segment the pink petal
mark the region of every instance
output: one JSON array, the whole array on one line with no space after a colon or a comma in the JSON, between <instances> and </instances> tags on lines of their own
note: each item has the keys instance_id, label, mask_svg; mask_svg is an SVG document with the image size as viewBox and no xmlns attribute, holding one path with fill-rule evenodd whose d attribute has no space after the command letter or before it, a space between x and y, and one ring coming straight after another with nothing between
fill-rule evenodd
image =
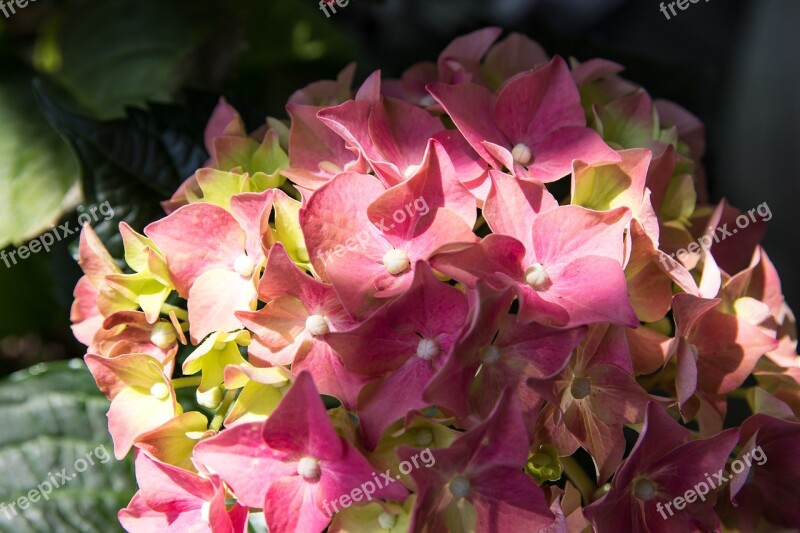
<instances>
[{"instance_id":1,"label":"pink petal","mask_svg":"<svg viewBox=\"0 0 800 533\"><path fill-rule=\"evenodd\" d=\"M136 492L127 507L118 511L118 519L120 523L125 530L130 532L165 531L171 531L171 528L175 522L170 523L168 516L147 506L140 492Z\"/></svg>"},{"instance_id":2,"label":"pink petal","mask_svg":"<svg viewBox=\"0 0 800 533\"><path fill-rule=\"evenodd\" d=\"M404 417L408 412L425 408L429 404L422 399L424 389L428 384L436 371L436 366L417 357L412 357L401 367L391 372L384 378L365 387L359 399L359 403L361 407L358 411L359 421L365 444L368 449L373 449L377 444L385 430L394 422Z\"/></svg>"},{"instance_id":3,"label":"pink petal","mask_svg":"<svg viewBox=\"0 0 800 533\"><path fill-rule=\"evenodd\" d=\"M437 208L444 207L459 215L469 228L473 227L477 218L476 203L473 196L458 179L455 169L446 150L438 141L429 140L421 166L414 177L386 191L369 206L369 217L376 225L383 221L389 223L393 221L399 225L398 229L412 227L414 219L426 215Z\"/></svg>"},{"instance_id":4,"label":"pink petal","mask_svg":"<svg viewBox=\"0 0 800 533\"><path fill-rule=\"evenodd\" d=\"M121 271L114 261L90 225L86 224L83 228L80 237L78 253L80 266L90 283L95 287L100 287L104 282L105 276L111 274L119 274Z\"/></svg>"},{"instance_id":5,"label":"pink petal","mask_svg":"<svg viewBox=\"0 0 800 533\"><path fill-rule=\"evenodd\" d=\"M430 263L433 268L463 283L469 287L474 287L478 281L482 280L493 286L501 288L509 285L507 279L513 280L521 277L522 271L521 262L525 256L525 247L516 239L502 235L490 234L477 244L455 252L446 252L436 255L431 259ZM500 279L498 273L505 274L506 278Z\"/></svg>"},{"instance_id":6,"label":"pink petal","mask_svg":"<svg viewBox=\"0 0 800 533\"><path fill-rule=\"evenodd\" d=\"M369 129L369 117L374 104L365 100L350 100L337 106L323 109L318 112L317 117L327 126L344 140L349 148L357 150L367 159L377 159L379 154L370 136Z\"/></svg>"},{"instance_id":7,"label":"pink petal","mask_svg":"<svg viewBox=\"0 0 800 533\"><path fill-rule=\"evenodd\" d=\"M486 55L483 67L484 72L489 81L499 84L519 73L533 69L548 62L549 58L540 45L525 35L518 33L510 33L507 37L493 46Z\"/></svg>"},{"instance_id":8,"label":"pink petal","mask_svg":"<svg viewBox=\"0 0 800 533\"><path fill-rule=\"evenodd\" d=\"M536 293L540 298L552 304L562 306L569 315L569 322L563 327L569 327L598 322L609 322L635 328L639 322L635 312L629 302L624 274L616 262L605 257L591 257L575 260L562 268L549 271L553 283L551 289Z\"/></svg>"},{"instance_id":9,"label":"pink petal","mask_svg":"<svg viewBox=\"0 0 800 533\"><path fill-rule=\"evenodd\" d=\"M435 134L444 129L441 121L420 107L398 100L387 98L373 108L369 118L369 134L374 146L377 151L375 155L369 154L368 157L374 161L391 162L391 165L377 165L376 169L387 183L398 183L406 180L408 167L417 166L422 162L428 140Z\"/></svg>"},{"instance_id":10,"label":"pink petal","mask_svg":"<svg viewBox=\"0 0 800 533\"><path fill-rule=\"evenodd\" d=\"M269 220L272 209L273 198L278 195L287 196L282 191L271 189L258 193L243 193L232 196L230 203L230 211L233 217L237 220L247 236L245 249L249 257L258 265L264 258L262 238L269 228Z\"/></svg>"},{"instance_id":11,"label":"pink petal","mask_svg":"<svg viewBox=\"0 0 800 533\"><path fill-rule=\"evenodd\" d=\"M135 461L137 482L140 488L140 494L150 508L160 511L182 512L199 509L203 503L212 499L216 491L211 481L198 475L171 465L155 461L143 453L138 453Z\"/></svg>"},{"instance_id":12,"label":"pink petal","mask_svg":"<svg viewBox=\"0 0 800 533\"><path fill-rule=\"evenodd\" d=\"M367 206L386 190L377 179L371 176L354 173L343 173L315 192L304 209L300 210L300 221L311 261L316 272L325 280L327 279L325 260L332 259L333 251L346 250L345 242L353 242L365 254L380 260L388 246L380 231L371 223L367 216Z\"/></svg>"},{"instance_id":13,"label":"pink petal","mask_svg":"<svg viewBox=\"0 0 800 533\"><path fill-rule=\"evenodd\" d=\"M299 373L306 371L310 373L318 387L320 393L338 398L348 410L356 411L358 395L362 387L368 382L367 378L346 370L345 366L341 359L326 342L316 341L305 356L292 366L292 372Z\"/></svg>"},{"instance_id":14,"label":"pink petal","mask_svg":"<svg viewBox=\"0 0 800 533\"><path fill-rule=\"evenodd\" d=\"M373 481L375 474L375 468L353 446L345 445L343 449L343 455L337 459L328 461L324 460L320 462L321 472L319 483L319 495L331 502L342 495L351 493L353 489L368 481ZM402 501L407 497L408 492L402 484L397 482L380 487L371 497L376 498L383 498Z\"/></svg>"},{"instance_id":15,"label":"pink petal","mask_svg":"<svg viewBox=\"0 0 800 533\"><path fill-rule=\"evenodd\" d=\"M234 314L238 311L252 310L257 297L255 285L251 278L246 278L230 270L212 269L206 271L196 279L189 292L188 304L191 338L193 343L197 344L209 334L218 331L234 331L243 327L240 321Z\"/></svg>"},{"instance_id":16,"label":"pink petal","mask_svg":"<svg viewBox=\"0 0 800 533\"><path fill-rule=\"evenodd\" d=\"M288 104L287 111L291 119L291 124L289 140L289 155L291 167L297 167L311 170L312 172L321 174L325 171L319 168L319 164L325 161L329 161L342 169L357 157L352 151L347 149L345 142L340 136L329 128L317 117L317 113L324 108L319 107L294 104ZM333 178L332 174L326 177Z\"/></svg>"},{"instance_id":17,"label":"pink petal","mask_svg":"<svg viewBox=\"0 0 800 533\"><path fill-rule=\"evenodd\" d=\"M586 124L585 114L581 106L579 94L565 61L561 57L555 56L548 65L533 71L522 73L507 81L498 92L493 114L499 127L512 146L518 143L522 143L532 148L540 145L551 132L571 126L582 127ZM538 158L539 154L537 149L534 155Z\"/></svg>"},{"instance_id":18,"label":"pink petal","mask_svg":"<svg viewBox=\"0 0 800 533\"><path fill-rule=\"evenodd\" d=\"M457 179L466 185L468 183L480 178L486 174L487 164L472 148L462 134L457 130L442 130L432 137L443 146L455 170L455 175Z\"/></svg>"},{"instance_id":19,"label":"pink petal","mask_svg":"<svg viewBox=\"0 0 800 533\"><path fill-rule=\"evenodd\" d=\"M439 83L428 85L427 89L437 102L442 106L475 151L490 164L494 164L494 159L486 150L482 143L488 141L503 146L511 147L511 143L496 124L493 113L494 97L491 91L482 86L472 83L466 83L458 85L447 85Z\"/></svg>"},{"instance_id":20,"label":"pink petal","mask_svg":"<svg viewBox=\"0 0 800 533\"><path fill-rule=\"evenodd\" d=\"M177 403L174 395L174 391L170 390L170 397L165 400L158 399L151 395L148 390L141 392L131 388L125 388L119 392L112 401L108 413L108 426L114 442L115 457L120 460L125 457L136 439L141 435L159 427L177 415Z\"/></svg>"},{"instance_id":21,"label":"pink petal","mask_svg":"<svg viewBox=\"0 0 800 533\"><path fill-rule=\"evenodd\" d=\"M332 460L341 456L343 443L336 433L326 413L324 406L310 374L304 372L299 375L276 409L264 424L263 433L264 440L270 448L299 456L308 455L320 460Z\"/></svg>"},{"instance_id":22,"label":"pink petal","mask_svg":"<svg viewBox=\"0 0 800 533\"><path fill-rule=\"evenodd\" d=\"M739 387L751 373L761 356L777 347L777 341L754 326L735 316L712 310L704 315L697 327L697 333L691 339L695 344L699 353L698 370L700 377L699 387L707 391L725 394Z\"/></svg>"},{"instance_id":23,"label":"pink petal","mask_svg":"<svg viewBox=\"0 0 800 533\"><path fill-rule=\"evenodd\" d=\"M331 517L322 510L322 503L316 486L295 475L290 477L284 477L275 481L270 485L263 503L265 517L268 529L272 533L319 533L323 531L329 522Z\"/></svg>"},{"instance_id":24,"label":"pink petal","mask_svg":"<svg viewBox=\"0 0 800 533\"><path fill-rule=\"evenodd\" d=\"M437 63L440 79L448 83L462 83L470 80L473 76L477 78L480 74L478 69L479 63L491 45L503 31L496 27L487 27L456 38L440 53Z\"/></svg>"},{"instance_id":25,"label":"pink petal","mask_svg":"<svg viewBox=\"0 0 800 533\"><path fill-rule=\"evenodd\" d=\"M477 531L539 531L553 522L554 517L547 504L542 491L531 478L517 468L502 466L483 472L471 480L475 493L470 499L475 508L478 518Z\"/></svg>"},{"instance_id":26,"label":"pink petal","mask_svg":"<svg viewBox=\"0 0 800 533\"><path fill-rule=\"evenodd\" d=\"M507 174L491 170L490 175L492 186L483 209L483 215L493 233L507 235L515 238L526 245L532 244L532 237L533 223L538 213L557 208L559 204L552 195L541 185L517 179Z\"/></svg>"},{"instance_id":27,"label":"pink petal","mask_svg":"<svg viewBox=\"0 0 800 533\"><path fill-rule=\"evenodd\" d=\"M241 502L249 507L260 508L263 504L269 484L283 476L296 474L296 462L285 462L285 454L271 450L263 440L263 423L241 423L228 428L215 436L200 442L194 447L194 460L210 468L222 478Z\"/></svg>"},{"instance_id":28,"label":"pink petal","mask_svg":"<svg viewBox=\"0 0 800 533\"><path fill-rule=\"evenodd\" d=\"M246 133L243 123L238 112L222 97L221 97L210 118L204 133L204 143L208 152L215 158L213 139L227 134L244 136Z\"/></svg>"},{"instance_id":29,"label":"pink petal","mask_svg":"<svg viewBox=\"0 0 800 533\"><path fill-rule=\"evenodd\" d=\"M589 163L607 162L611 163L620 161L620 155L606 144L604 140L592 129L580 127L564 127L551 132L537 144L531 147L534 154L534 159L525 175L545 183L553 182L571 173L573 162L577 160Z\"/></svg>"},{"instance_id":30,"label":"pink petal","mask_svg":"<svg viewBox=\"0 0 800 533\"><path fill-rule=\"evenodd\" d=\"M470 244L477 242L478 238L472 231L471 227L466 224L463 218L446 208L439 208L428 215L415 218L410 241L407 250L412 261L429 259L434 253L445 247Z\"/></svg>"},{"instance_id":31,"label":"pink petal","mask_svg":"<svg viewBox=\"0 0 800 533\"><path fill-rule=\"evenodd\" d=\"M589 210L578 206L563 206L540 214L534 221L533 244L537 261L547 266L556 264L565 265L576 259L580 259L590 256L605 257L622 264L624 248L623 241L623 232L630 219L630 212L625 208L619 208L612 211L601 212Z\"/></svg>"},{"instance_id":32,"label":"pink petal","mask_svg":"<svg viewBox=\"0 0 800 533\"><path fill-rule=\"evenodd\" d=\"M165 257L170 274L180 295L186 298L192 285L201 274L214 268L231 269L236 258L244 254L246 239L246 234L232 215L220 207L207 203L194 203L180 208L165 218L152 223L145 228L146 235L153 240ZM198 249L204 250L202 255L197 254Z\"/></svg>"}]
</instances>

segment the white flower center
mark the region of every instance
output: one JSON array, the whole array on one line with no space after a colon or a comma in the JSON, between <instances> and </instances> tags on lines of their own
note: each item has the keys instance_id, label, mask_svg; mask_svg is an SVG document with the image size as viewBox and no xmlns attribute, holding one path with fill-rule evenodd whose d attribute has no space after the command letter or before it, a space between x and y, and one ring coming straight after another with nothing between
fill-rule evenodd
<instances>
[{"instance_id":1,"label":"white flower center","mask_svg":"<svg viewBox=\"0 0 800 533\"><path fill-rule=\"evenodd\" d=\"M255 263L252 258L246 255L242 255L237 257L234 263L234 269L237 273L243 277L249 277L252 275L255 268Z\"/></svg>"},{"instance_id":2,"label":"white flower center","mask_svg":"<svg viewBox=\"0 0 800 533\"><path fill-rule=\"evenodd\" d=\"M543 265L540 263L534 263L525 270L525 277L526 283L531 286L536 291L548 289L551 281L549 276Z\"/></svg>"},{"instance_id":3,"label":"white flower center","mask_svg":"<svg viewBox=\"0 0 800 533\"><path fill-rule=\"evenodd\" d=\"M153 325L151 332L150 339L151 343L161 349L168 349L177 341L177 335L175 329L170 323L160 321Z\"/></svg>"},{"instance_id":4,"label":"white flower center","mask_svg":"<svg viewBox=\"0 0 800 533\"><path fill-rule=\"evenodd\" d=\"M408 269L410 265L410 259L407 252L405 250L397 249L391 249L384 254L382 261L388 272L393 275L398 275Z\"/></svg>"},{"instance_id":5,"label":"white flower center","mask_svg":"<svg viewBox=\"0 0 800 533\"><path fill-rule=\"evenodd\" d=\"M381 528L385 530L391 530L396 524L398 519L396 515L393 515L386 512L381 512L378 518L378 523Z\"/></svg>"},{"instance_id":6,"label":"white flower center","mask_svg":"<svg viewBox=\"0 0 800 533\"><path fill-rule=\"evenodd\" d=\"M434 98L429 94L426 94L425 96L420 99L419 104L424 107L427 107L432 105L436 103Z\"/></svg>"},{"instance_id":7,"label":"white flower center","mask_svg":"<svg viewBox=\"0 0 800 533\"><path fill-rule=\"evenodd\" d=\"M210 524L210 516L211 502L206 501L202 505L200 509L201 519L205 524Z\"/></svg>"},{"instance_id":8,"label":"white flower center","mask_svg":"<svg viewBox=\"0 0 800 533\"><path fill-rule=\"evenodd\" d=\"M420 165L409 165L411 166L407 167L403 174L406 178L410 178L411 177L420 169Z\"/></svg>"},{"instance_id":9,"label":"white flower center","mask_svg":"<svg viewBox=\"0 0 800 533\"><path fill-rule=\"evenodd\" d=\"M169 396L169 389L166 384L162 382L159 382L152 385L150 389L150 394L154 397L163 400Z\"/></svg>"},{"instance_id":10,"label":"white flower center","mask_svg":"<svg viewBox=\"0 0 800 533\"><path fill-rule=\"evenodd\" d=\"M306 480L311 481L315 480L319 477L320 469L319 461L311 457L304 457L298 462L297 469L297 473Z\"/></svg>"},{"instance_id":11,"label":"white flower center","mask_svg":"<svg viewBox=\"0 0 800 533\"><path fill-rule=\"evenodd\" d=\"M422 338L419 342L417 349L417 356L422 359L428 361L432 360L439 352L439 347L437 341L434 339L428 339Z\"/></svg>"},{"instance_id":12,"label":"white flower center","mask_svg":"<svg viewBox=\"0 0 800 533\"><path fill-rule=\"evenodd\" d=\"M498 348L494 345L488 345L481 349L480 353L480 357L483 363L488 364L492 364L497 362L500 358L500 352Z\"/></svg>"},{"instance_id":13,"label":"white flower center","mask_svg":"<svg viewBox=\"0 0 800 533\"><path fill-rule=\"evenodd\" d=\"M313 336L323 335L329 332L329 327L327 322L324 316L317 314L311 315L306 319L305 326L306 330Z\"/></svg>"},{"instance_id":14,"label":"white flower center","mask_svg":"<svg viewBox=\"0 0 800 533\"><path fill-rule=\"evenodd\" d=\"M654 484L649 480L644 478L639 478L636 482L634 486L634 496L638 499L645 501L649 501L655 496L656 492L656 488Z\"/></svg>"},{"instance_id":15,"label":"white flower center","mask_svg":"<svg viewBox=\"0 0 800 533\"><path fill-rule=\"evenodd\" d=\"M415 442L420 446L427 446L433 442L433 434L431 430L426 428L422 428L417 431L415 435Z\"/></svg>"},{"instance_id":16,"label":"white flower center","mask_svg":"<svg viewBox=\"0 0 800 533\"><path fill-rule=\"evenodd\" d=\"M462 476L457 476L452 479L449 486L449 489L452 495L456 498L462 498L466 497L469 492L470 488L470 483L467 479Z\"/></svg>"},{"instance_id":17,"label":"white flower center","mask_svg":"<svg viewBox=\"0 0 800 533\"><path fill-rule=\"evenodd\" d=\"M521 165L525 166L529 164L533 156L531 149L527 145L523 143L517 143L512 149L512 157L515 162Z\"/></svg>"}]
</instances>

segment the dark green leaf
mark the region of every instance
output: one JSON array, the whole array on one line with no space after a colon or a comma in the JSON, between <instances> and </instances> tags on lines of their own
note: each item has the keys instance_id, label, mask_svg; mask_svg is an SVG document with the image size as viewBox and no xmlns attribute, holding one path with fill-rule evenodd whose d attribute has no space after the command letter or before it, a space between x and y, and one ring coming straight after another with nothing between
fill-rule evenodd
<instances>
[{"instance_id":1,"label":"dark green leaf","mask_svg":"<svg viewBox=\"0 0 800 533\"><path fill-rule=\"evenodd\" d=\"M204 42L223 31L220 27L231 20L219 3L206 0L91 0L68 5L55 23L46 28L39 40L37 62L40 67L52 75L93 117L106 119L123 117L126 107L152 101L167 102L193 72L193 54L198 53ZM207 64L216 60L218 47L203 48L203 61Z\"/></svg>"},{"instance_id":2,"label":"dark green leaf","mask_svg":"<svg viewBox=\"0 0 800 533\"><path fill-rule=\"evenodd\" d=\"M18 533L39 532L99 532L121 531L116 518L117 511L127 505L135 490L131 461L117 462L113 456L113 446L106 428L107 400L97 389L91 376L82 361L75 360L68 363L41 365L17 373L0 383L0 446L0 501L6 505L0 508L0 532ZM20 497L32 497L38 501L21 502L26 509L20 509Z\"/></svg>"},{"instance_id":3,"label":"dark green leaf","mask_svg":"<svg viewBox=\"0 0 800 533\"><path fill-rule=\"evenodd\" d=\"M81 165L81 175L86 207L108 203L115 213L112 219L98 221L95 229L114 257L122 257L122 248L117 225L124 220L139 232L148 223L165 215L159 203L170 198L179 185L207 160L207 155L203 143L203 132L217 99L206 95L188 94L183 105L153 104L147 110L129 109L127 118L108 121L97 121L76 113L65 104L65 99L50 85L38 81L35 85L40 104L45 115L75 150Z\"/></svg>"}]
</instances>

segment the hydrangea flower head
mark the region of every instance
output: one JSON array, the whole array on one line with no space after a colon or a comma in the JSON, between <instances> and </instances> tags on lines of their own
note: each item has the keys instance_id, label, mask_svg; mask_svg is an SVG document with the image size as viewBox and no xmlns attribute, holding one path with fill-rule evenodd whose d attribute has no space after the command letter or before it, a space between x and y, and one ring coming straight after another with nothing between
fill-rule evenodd
<instances>
[{"instance_id":1,"label":"hydrangea flower head","mask_svg":"<svg viewBox=\"0 0 800 533\"><path fill-rule=\"evenodd\" d=\"M110 402L108 417L118 459L134 450L139 490L118 518L127 531L244 532L249 514L262 515L270 532L494 532L767 530L800 527L796 483L800 387L795 320L782 295L779 276L760 244L764 220L734 234L725 231L747 215L723 201L711 205L705 186L703 125L693 114L622 77L623 66L600 58L580 62L549 55L528 37L487 27L452 41L436 60L413 65L398 79L384 79L378 70L355 85L356 65L346 66L336 80L316 81L289 96L285 117L249 133L237 111L222 99L205 130L209 159L164 204L166 215L141 229L120 225L126 256L113 259L91 227L84 228L78 251L84 275L78 283L71 315L75 336L88 347L87 365ZM730 399L747 404L753 415L736 423L728 409ZM707 485L713 476L730 470L729 483Z\"/></svg>"}]
</instances>

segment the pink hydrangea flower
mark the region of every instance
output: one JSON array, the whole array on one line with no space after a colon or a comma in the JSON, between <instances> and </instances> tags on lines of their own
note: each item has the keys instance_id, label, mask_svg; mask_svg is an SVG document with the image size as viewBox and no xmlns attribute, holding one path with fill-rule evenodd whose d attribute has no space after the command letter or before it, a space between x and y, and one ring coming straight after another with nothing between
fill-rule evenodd
<instances>
[{"instance_id":1,"label":"pink hydrangea flower","mask_svg":"<svg viewBox=\"0 0 800 533\"><path fill-rule=\"evenodd\" d=\"M323 531L330 519L330 510L325 506L365 482L373 479L374 471L365 458L337 434L322 405L310 374L302 373L267 422L237 425L212 438L197 444L194 457L202 464L212 468L232 489L234 493L246 505L263 509L270 532L280 533L291 531ZM376 491L375 496L404 500L406 489L398 483Z\"/></svg>"},{"instance_id":2,"label":"pink hydrangea flower","mask_svg":"<svg viewBox=\"0 0 800 533\"><path fill-rule=\"evenodd\" d=\"M217 475L203 476L148 458L144 453L138 453L136 461L136 473L139 489L128 506L119 512L120 523L132 533L160 531L175 532L193 531L215 533L244 533L247 529L248 508L236 502L229 510L226 505L226 489Z\"/></svg>"},{"instance_id":3,"label":"pink hydrangea flower","mask_svg":"<svg viewBox=\"0 0 800 533\"><path fill-rule=\"evenodd\" d=\"M111 404L108 417L117 459L134 449L139 490L118 519L128 531L243 532L250 513L263 515L270 532L379 531L673 532L736 529L747 531L798 528L795 449L800 417L800 369L795 318L783 297L778 273L760 244L770 212L766 203L748 211L709 201L701 159L706 148L700 119L621 76L624 67L599 57L582 61L551 56L527 36L485 28L453 40L434 61L414 64L397 80L386 80L375 70L358 86L353 63L334 80L316 81L290 95L285 117L248 133L238 112L222 98L205 130L208 159L163 205L168 214L146 226L144 235L122 223L124 257L112 258L90 226L83 229L77 254L85 275L77 284L71 316L75 336L90 349L84 360ZM691 495L730 464L736 475L702 494ZM727 412L731 397L753 413L735 428L738 411Z\"/></svg>"}]
</instances>

